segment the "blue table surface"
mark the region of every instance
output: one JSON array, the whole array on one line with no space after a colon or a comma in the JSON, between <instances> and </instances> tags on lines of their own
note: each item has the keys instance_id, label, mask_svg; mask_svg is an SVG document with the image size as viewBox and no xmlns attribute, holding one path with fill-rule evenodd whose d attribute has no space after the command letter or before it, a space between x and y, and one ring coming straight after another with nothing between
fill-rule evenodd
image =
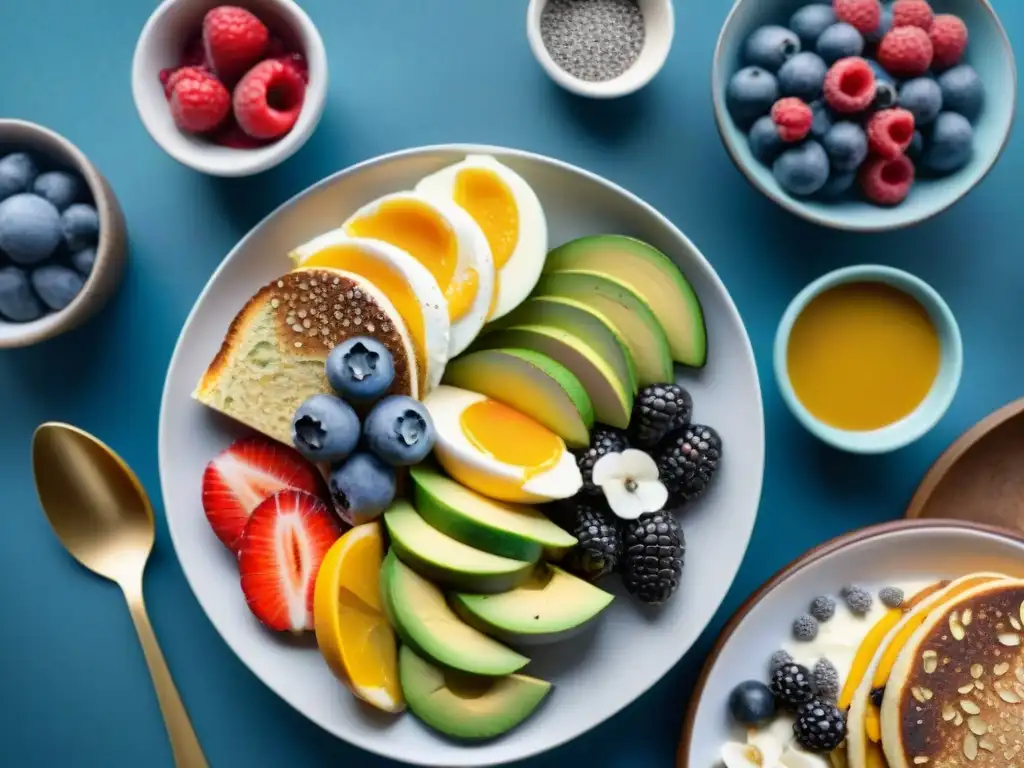
<instances>
[{"instance_id":1,"label":"blue table surface","mask_svg":"<svg viewBox=\"0 0 1024 768\"><path fill-rule=\"evenodd\" d=\"M2 0L0 10L0 113L46 124L76 142L107 176L125 208L130 234L130 264L123 288L102 314L80 330L35 348L0 353L0 710L3 714L0 764L14 766L170 766L170 751L139 645L116 587L84 573L59 546L41 514L31 480L29 448L33 428L46 419L66 420L94 432L123 454L153 495L158 508L157 543L145 584L152 620L211 766L392 765L337 740L292 711L242 665L221 640L191 594L175 557L160 508L157 457L157 417L163 379L179 329L209 275L238 239L275 206L325 175L380 153L423 144L466 141L519 147L567 160L622 184L661 210L697 244L727 284L751 334L764 394L768 449L760 515L745 562L720 611L694 648L652 690L617 716L568 745L523 765L671 766L690 692L704 658L728 616L766 577L806 549L851 529L899 517L926 468L960 432L995 408L1023 394L1024 358L1016 345L1024 320L1024 257L1018 228L1024 147L1020 121L1004 157L986 180L954 209L920 226L896 234L858 236L818 229L781 211L749 186L732 166L714 130L709 84L714 42L731 4L729 0L678 1L675 46L661 75L639 95L609 104L577 100L553 86L532 58L524 35L525 0L303 0L327 44L332 82L322 124L307 145L286 164L253 179L223 180L201 176L166 156L143 129L132 102L128 75L134 44L155 0ZM789 299L810 280L836 267L868 260L918 273L944 296L961 324L965 349L965 376L948 415L920 443L883 458L836 454L803 432L785 408L774 384L771 351L775 327ZM993 0L1018 50L1024 50L1024 6L1017 0Z\"/></svg>"}]
</instances>

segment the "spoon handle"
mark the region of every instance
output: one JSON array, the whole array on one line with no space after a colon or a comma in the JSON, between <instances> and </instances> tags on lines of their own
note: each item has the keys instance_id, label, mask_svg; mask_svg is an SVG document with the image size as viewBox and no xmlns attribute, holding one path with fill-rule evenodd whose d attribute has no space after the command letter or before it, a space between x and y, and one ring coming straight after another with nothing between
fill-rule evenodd
<instances>
[{"instance_id":1,"label":"spoon handle","mask_svg":"<svg viewBox=\"0 0 1024 768\"><path fill-rule=\"evenodd\" d=\"M145 606L140 583L136 588L122 586L144 653L170 740L176 768L207 768L208 764L154 634Z\"/></svg>"}]
</instances>

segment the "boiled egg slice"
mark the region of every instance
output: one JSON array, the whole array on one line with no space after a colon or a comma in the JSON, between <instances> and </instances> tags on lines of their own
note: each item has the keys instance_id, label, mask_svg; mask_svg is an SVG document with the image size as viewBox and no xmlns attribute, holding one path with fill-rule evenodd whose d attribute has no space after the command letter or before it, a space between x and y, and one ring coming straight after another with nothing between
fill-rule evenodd
<instances>
[{"instance_id":1,"label":"boiled egg slice","mask_svg":"<svg viewBox=\"0 0 1024 768\"><path fill-rule=\"evenodd\" d=\"M420 393L427 394L440 383L448 358L450 327L447 303L433 275L423 264L401 249L384 241L351 237L340 228L319 236L296 248L290 255L296 267L327 267L357 274L374 284L391 302L404 320L412 340L420 373Z\"/></svg>"},{"instance_id":2,"label":"boiled egg slice","mask_svg":"<svg viewBox=\"0 0 1024 768\"><path fill-rule=\"evenodd\" d=\"M450 321L449 358L459 354L476 338L486 320L493 295L495 272L489 245L482 230L468 213L449 200L430 200L412 192L400 192L384 196L362 207L343 224L344 231L351 236L385 241L405 251L430 271L445 298Z\"/></svg>"},{"instance_id":3,"label":"boiled egg slice","mask_svg":"<svg viewBox=\"0 0 1024 768\"><path fill-rule=\"evenodd\" d=\"M416 186L416 191L434 200L452 200L471 215L484 232L489 243L497 273L496 295L489 311L488 320L504 316L525 300L539 280L548 249L548 234L545 214L536 193L519 174L490 155L468 155L465 159L422 179Z\"/></svg>"},{"instance_id":4,"label":"boiled egg slice","mask_svg":"<svg viewBox=\"0 0 1024 768\"><path fill-rule=\"evenodd\" d=\"M574 496L582 486L582 478L574 458L560 437L538 422L511 407L477 393L442 384L424 400L436 430L435 456L449 474L464 485L482 494L498 500L521 503L541 503Z\"/></svg>"}]
</instances>

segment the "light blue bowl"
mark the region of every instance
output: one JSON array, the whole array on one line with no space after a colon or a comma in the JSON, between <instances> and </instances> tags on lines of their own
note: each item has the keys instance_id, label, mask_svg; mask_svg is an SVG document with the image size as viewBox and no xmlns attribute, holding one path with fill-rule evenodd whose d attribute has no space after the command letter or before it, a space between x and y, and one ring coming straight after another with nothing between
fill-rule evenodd
<instances>
[{"instance_id":1,"label":"light blue bowl","mask_svg":"<svg viewBox=\"0 0 1024 768\"><path fill-rule=\"evenodd\" d=\"M716 46L712 78L714 111L720 135L735 164L754 186L785 209L816 224L848 231L888 231L913 225L934 216L956 203L981 181L999 157L1010 135L1017 101L1017 77L1014 57L1008 37L988 0L930 0L936 13L951 13L960 16L968 26L969 40L965 61L976 68L986 88L986 104L983 112L975 123L975 152L967 166L946 178L918 180L905 203L887 209L856 199L831 202L794 197L780 187L770 170L753 157L745 133L735 125L726 107L726 89L730 78L741 66L742 46L750 33L764 24L787 25L792 13L812 0L737 0L725 23Z\"/></svg>"},{"instance_id":2,"label":"light blue bowl","mask_svg":"<svg viewBox=\"0 0 1024 768\"><path fill-rule=\"evenodd\" d=\"M906 272L885 266L873 265L859 265L836 270L817 279L802 290L791 302L780 321L774 344L774 366L777 383L788 408L807 430L825 442L841 450L863 454L886 453L908 445L927 433L945 413L952 401L959 384L962 370L962 342L959 329L951 310L936 291L920 279ZM867 431L848 431L829 426L812 415L797 398L790 381L787 360L789 337L796 319L813 299L829 289L846 283L875 282L886 284L904 292L919 302L927 312L939 335L941 348L939 371L929 393L914 411L901 420L880 429Z\"/></svg>"}]
</instances>

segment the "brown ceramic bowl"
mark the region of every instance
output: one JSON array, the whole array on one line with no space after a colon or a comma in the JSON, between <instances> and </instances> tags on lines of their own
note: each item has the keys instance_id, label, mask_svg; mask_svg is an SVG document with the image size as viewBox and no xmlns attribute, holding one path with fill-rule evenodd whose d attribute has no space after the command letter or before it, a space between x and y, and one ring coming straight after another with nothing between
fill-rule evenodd
<instances>
[{"instance_id":1,"label":"brown ceramic bowl","mask_svg":"<svg viewBox=\"0 0 1024 768\"><path fill-rule=\"evenodd\" d=\"M91 193L99 218L99 239L94 267L81 292L66 308L30 322L16 323L0 320L0 349L29 346L57 336L80 325L102 308L121 282L127 255L127 233L122 210L108 182L77 147L65 138L45 127L22 120L0 119L0 155L19 150L32 151L50 159L54 165L62 166L81 175Z\"/></svg>"},{"instance_id":2,"label":"brown ceramic bowl","mask_svg":"<svg viewBox=\"0 0 1024 768\"><path fill-rule=\"evenodd\" d=\"M1024 530L1024 399L1019 399L1002 407L980 421L958 438L939 458L924 477L906 510L907 518L950 518L989 524L1019 533Z\"/></svg>"}]
</instances>

